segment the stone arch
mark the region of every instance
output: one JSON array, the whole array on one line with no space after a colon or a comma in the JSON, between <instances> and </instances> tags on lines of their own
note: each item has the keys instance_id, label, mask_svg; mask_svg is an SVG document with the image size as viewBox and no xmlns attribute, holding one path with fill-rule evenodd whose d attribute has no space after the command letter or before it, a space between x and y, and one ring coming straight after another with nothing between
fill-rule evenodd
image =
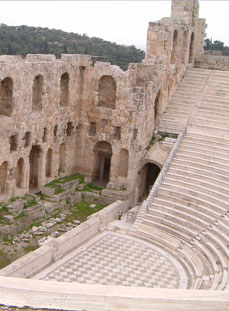
<instances>
[{"instance_id":1,"label":"stone arch","mask_svg":"<svg viewBox=\"0 0 229 311\"><path fill-rule=\"evenodd\" d=\"M7 175L8 162L6 161L4 161L0 167L0 194L5 194L7 191L6 183Z\"/></svg>"},{"instance_id":2,"label":"stone arch","mask_svg":"<svg viewBox=\"0 0 229 311\"><path fill-rule=\"evenodd\" d=\"M192 63L194 54L194 41L195 37L194 32L192 32L190 40L189 51L189 63Z\"/></svg>"},{"instance_id":3,"label":"stone arch","mask_svg":"<svg viewBox=\"0 0 229 311\"><path fill-rule=\"evenodd\" d=\"M127 149L122 149L120 150L119 163L119 176L126 177L128 176L128 169L129 157L129 153Z\"/></svg>"},{"instance_id":4,"label":"stone arch","mask_svg":"<svg viewBox=\"0 0 229 311\"><path fill-rule=\"evenodd\" d=\"M178 52L178 31L175 29L173 33L173 42L172 49L171 60L171 64L174 64L177 58Z\"/></svg>"},{"instance_id":5,"label":"stone arch","mask_svg":"<svg viewBox=\"0 0 229 311\"><path fill-rule=\"evenodd\" d=\"M63 142L59 147L59 172L62 173L65 171L65 145Z\"/></svg>"},{"instance_id":6,"label":"stone arch","mask_svg":"<svg viewBox=\"0 0 229 311\"><path fill-rule=\"evenodd\" d=\"M159 174L161 169L159 165L151 162L146 162L148 163L145 163L139 173L140 174L139 183L139 200L143 200L149 193L151 188L155 182Z\"/></svg>"},{"instance_id":7,"label":"stone arch","mask_svg":"<svg viewBox=\"0 0 229 311\"><path fill-rule=\"evenodd\" d=\"M42 109L42 104L43 92L43 88L44 80L42 75L37 75L34 79L33 83L32 92L32 111L41 111Z\"/></svg>"},{"instance_id":8,"label":"stone arch","mask_svg":"<svg viewBox=\"0 0 229 311\"><path fill-rule=\"evenodd\" d=\"M69 74L66 72L61 75L60 84L60 106L66 106L68 105L69 97Z\"/></svg>"},{"instance_id":9,"label":"stone arch","mask_svg":"<svg viewBox=\"0 0 229 311\"><path fill-rule=\"evenodd\" d=\"M92 179L97 182L104 186L109 182L110 172L111 161L112 153L112 149L111 144L105 141L100 141L95 144L94 149L94 166L93 170Z\"/></svg>"},{"instance_id":10,"label":"stone arch","mask_svg":"<svg viewBox=\"0 0 229 311\"><path fill-rule=\"evenodd\" d=\"M157 117L159 108L160 99L161 91L160 89L157 93L154 104L154 121Z\"/></svg>"},{"instance_id":11,"label":"stone arch","mask_svg":"<svg viewBox=\"0 0 229 311\"><path fill-rule=\"evenodd\" d=\"M115 109L116 99L116 82L114 78L111 76L105 75L101 77L99 81L99 95L98 106L103 107L114 109Z\"/></svg>"},{"instance_id":12,"label":"stone arch","mask_svg":"<svg viewBox=\"0 0 229 311\"><path fill-rule=\"evenodd\" d=\"M13 92L13 81L10 77L6 77L1 81L0 90L0 114L8 116L11 116L12 112L12 108Z\"/></svg>"},{"instance_id":13,"label":"stone arch","mask_svg":"<svg viewBox=\"0 0 229 311\"><path fill-rule=\"evenodd\" d=\"M182 61L184 62L185 60L188 48L188 31L184 31L183 35L182 50Z\"/></svg>"},{"instance_id":14,"label":"stone arch","mask_svg":"<svg viewBox=\"0 0 229 311\"><path fill-rule=\"evenodd\" d=\"M29 188L38 188L39 184L39 180L41 165L41 149L39 145L35 145L33 146L32 147L29 156L30 168Z\"/></svg>"},{"instance_id":15,"label":"stone arch","mask_svg":"<svg viewBox=\"0 0 229 311\"><path fill-rule=\"evenodd\" d=\"M51 177L52 175L52 150L53 149L49 148L46 155L46 177Z\"/></svg>"},{"instance_id":16,"label":"stone arch","mask_svg":"<svg viewBox=\"0 0 229 311\"><path fill-rule=\"evenodd\" d=\"M16 180L16 184L17 188L22 188L23 176L23 175L24 159L22 158L20 158L17 163L15 176Z\"/></svg>"}]
</instances>

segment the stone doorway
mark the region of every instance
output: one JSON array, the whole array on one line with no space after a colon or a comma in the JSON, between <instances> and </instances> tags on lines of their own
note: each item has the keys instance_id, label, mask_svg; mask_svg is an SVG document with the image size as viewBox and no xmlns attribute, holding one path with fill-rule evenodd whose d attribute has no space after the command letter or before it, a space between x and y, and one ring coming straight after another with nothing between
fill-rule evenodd
<instances>
[{"instance_id":1,"label":"stone doorway","mask_svg":"<svg viewBox=\"0 0 229 311\"><path fill-rule=\"evenodd\" d=\"M148 195L150 191L151 188L155 182L160 172L160 167L157 165L153 163L146 163L143 167L140 172L139 194L139 201L141 201L145 199Z\"/></svg>"},{"instance_id":2,"label":"stone doorway","mask_svg":"<svg viewBox=\"0 0 229 311\"><path fill-rule=\"evenodd\" d=\"M105 141L97 142L94 148L94 167L93 178L92 176L93 181L102 186L106 186L109 181L110 175L111 160L112 154L112 149L111 144Z\"/></svg>"},{"instance_id":3,"label":"stone doorway","mask_svg":"<svg viewBox=\"0 0 229 311\"><path fill-rule=\"evenodd\" d=\"M39 182L40 168L41 150L40 146L36 145L34 146L33 146L30 152L29 159L30 167L30 171L29 186L31 189L35 189L39 187Z\"/></svg>"}]
</instances>

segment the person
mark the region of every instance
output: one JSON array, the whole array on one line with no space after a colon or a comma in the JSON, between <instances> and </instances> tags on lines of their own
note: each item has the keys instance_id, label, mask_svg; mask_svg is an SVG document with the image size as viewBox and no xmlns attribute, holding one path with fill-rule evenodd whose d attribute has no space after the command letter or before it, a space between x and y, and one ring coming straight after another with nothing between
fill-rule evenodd
<instances>
[{"instance_id":1,"label":"person","mask_svg":"<svg viewBox=\"0 0 229 311\"><path fill-rule=\"evenodd\" d=\"M118 220L121 220L122 215L122 211L119 211L118 216Z\"/></svg>"}]
</instances>

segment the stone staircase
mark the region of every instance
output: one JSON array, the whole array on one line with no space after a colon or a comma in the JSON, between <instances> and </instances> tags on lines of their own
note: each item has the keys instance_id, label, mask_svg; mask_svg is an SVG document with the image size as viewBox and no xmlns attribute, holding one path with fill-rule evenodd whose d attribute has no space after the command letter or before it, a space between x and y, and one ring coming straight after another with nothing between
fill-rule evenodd
<instances>
[{"instance_id":1,"label":"stone staircase","mask_svg":"<svg viewBox=\"0 0 229 311\"><path fill-rule=\"evenodd\" d=\"M180 83L166 110L162 116L159 121L158 130L162 132L176 133L178 134L182 132L186 126L191 113L192 113L193 108L200 99L202 95L202 92L206 85L209 75L210 71L208 70L189 69L186 73L183 79Z\"/></svg>"},{"instance_id":2,"label":"stone staircase","mask_svg":"<svg viewBox=\"0 0 229 311\"><path fill-rule=\"evenodd\" d=\"M139 211L137 218L131 229L131 233L162 248L178 259L185 269L188 277L188 288L199 289L229 290L229 121L229 72L194 69L189 69L167 109L168 118L164 116L159 124L168 123L166 129L171 131L171 126L181 123L184 128L187 124L186 134L175 155L155 197L147 211L144 204ZM182 105L182 97L184 101Z\"/></svg>"}]
</instances>

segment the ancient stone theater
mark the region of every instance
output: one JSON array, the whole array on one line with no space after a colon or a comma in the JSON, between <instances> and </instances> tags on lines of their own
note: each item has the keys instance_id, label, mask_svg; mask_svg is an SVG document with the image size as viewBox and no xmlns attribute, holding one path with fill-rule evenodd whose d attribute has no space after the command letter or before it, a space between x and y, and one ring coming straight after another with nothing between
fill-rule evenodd
<instances>
[{"instance_id":1,"label":"ancient stone theater","mask_svg":"<svg viewBox=\"0 0 229 311\"><path fill-rule=\"evenodd\" d=\"M229 57L204 52L203 48L206 28L205 20L199 17L199 4L197 0L172 0L171 16L155 22L149 22L145 59L140 63L130 63L127 72L107 62L98 61L90 55L64 54L58 60L54 55L30 54L24 59L19 56L0 56L0 198L3 214L0 224L0 237L13 248L18 243L29 243L32 239L39 238L39 247L14 261L0 270L0 305L6 309L10 306L25 308L64 310L105 311L160 311L224 311L229 310L229 90ZM77 202L90 202L90 209L96 208L97 203L105 204L104 208L88 216L85 221L69 220L66 225L65 219ZM27 233L23 232L28 223Z\"/></svg>"}]
</instances>

